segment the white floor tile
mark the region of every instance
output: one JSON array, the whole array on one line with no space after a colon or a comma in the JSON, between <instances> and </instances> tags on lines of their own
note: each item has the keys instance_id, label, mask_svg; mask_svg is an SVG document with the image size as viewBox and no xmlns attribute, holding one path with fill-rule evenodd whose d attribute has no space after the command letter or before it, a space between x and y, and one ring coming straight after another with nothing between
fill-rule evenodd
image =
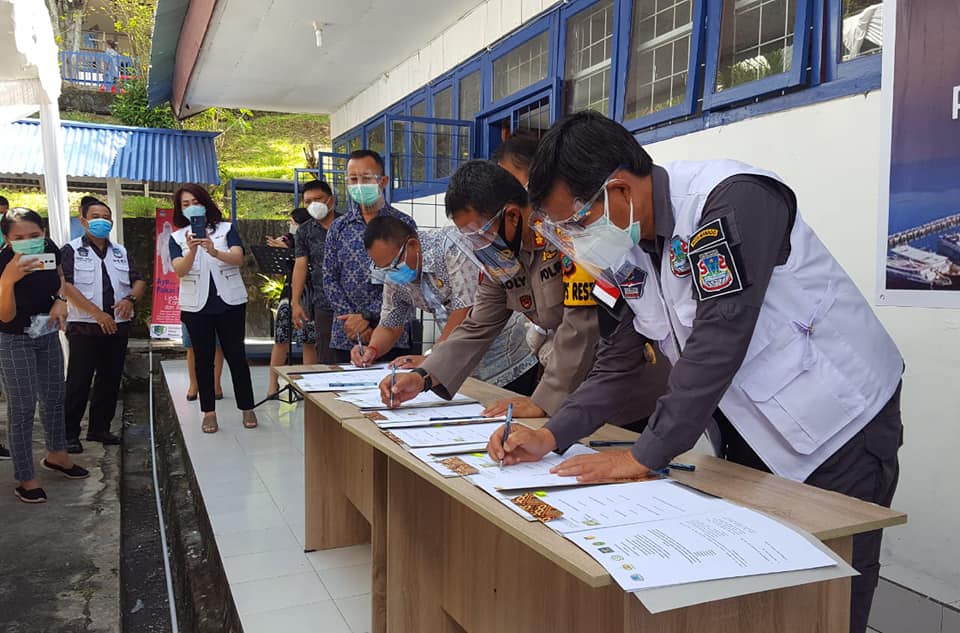
<instances>
[{"instance_id":1,"label":"white floor tile","mask_svg":"<svg viewBox=\"0 0 960 633\"><path fill-rule=\"evenodd\" d=\"M271 495L265 491L260 493L229 495L209 498L205 498L206 511L211 514L220 514L232 512L270 512L279 510L275 504Z\"/></svg>"},{"instance_id":2,"label":"white floor tile","mask_svg":"<svg viewBox=\"0 0 960 633\"><path fill-rule=\"evenodd\" d=\"M329 595L317 575L312 572L248 582L231 585L231 592L240 615L284 609L297 606L307 605L329 600Z\"/></svg>"},{"instance_id":3,"label":"white floor tile","mask_svg":"<svg viewBox=\"0 0 960 633\"><path fill-rule=\"evenodd\" d=\"M335 599L348 598L370 593L372 589L372 574L371 563L361 565L321 570L317 572L331 596Z\"/></svg>"},{"instance_id":4,"label":"white floor tile","mask_svg":"<svg viewBox=\"0 0 960 633\"><path fill-rule=\"evenodd\" d=\"M285 551L268 552L223 558L223 563L228 582L234 584L311 572L311 567L302 551Z\"/></svg>"},{"instance_id":5,"label":"white floor tile","mask_svg":"<svg viewBox=\"0 0 960 633\"><path fill-rule=\"evenodd\" d=\"M370 633L372 626L372 599L371 594L364 595L335 600L335 603L350 627L352 633Z\"/></svg>"},{"instance_id":6,"label":"white floor tile","mask_svg":"<svg viewBox=\"0 0 960 633\"><path fill-rule=\"evenodd\" d=\"M372 560L372 547L368 544L328 550L309 552L307 556L312 566L319 571L370 564Z\"/></svg>"},{"instance_id":7,"label":"white floor tile","mask_svg":"<svg viewBox=\"0 0 960 633\"><path fill-rule=\"evenodd\" d=\"M247 615L241 617L244 633L352 633L332 600L309 605Z\"/></svg>"},{"instance_id":8,"label":"white floor tile","mask_svg":"<svg viewBox=\"0 0 960 633\"><path fill-rule=\"evenodd\" d=\"M211 481L200 479L199 481L202 495L205 500L225 496L234 496L240 494L245 494L268 493L267 488L254 470L239 480Z\"/></svg>"},{"instance_id":9,"label":"white floor tile","mask_svg":"<svg viewBox=\"0 0 960 633\"><path fill-rule=\"evenodd\" d=\"M267 552L286 551L302 552L302 546L287 525L272 528L217 535L215 542L222 558Z\"/></svg>"},{"instance_id":10,"label":"white floor tile","mask_svg":"<svg viewBox=\"0 0 960 633\"><path fill-rule=\"evenodd\" d=\"M215 535L217 535L264 529L268 528L286 526L286 522L278 510L270 512L251 512L245 511L208 514Z\"/></svg>"}]
</instances>

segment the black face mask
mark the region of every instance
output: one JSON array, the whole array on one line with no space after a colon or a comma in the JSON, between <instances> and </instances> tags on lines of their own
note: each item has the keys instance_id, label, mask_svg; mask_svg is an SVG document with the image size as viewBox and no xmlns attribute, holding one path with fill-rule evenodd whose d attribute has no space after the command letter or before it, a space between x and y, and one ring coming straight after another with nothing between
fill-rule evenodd
<instances>
[{"instance_id":1,"label":"black face mask","mask_svg":"<svg viewBox=\"0 0 960 633\"><path fill-rule=\"evenodd\" d=\"M522 245L522 235L523 219L521 214L519 218L515 237L512 241L508 241L505 234L506 220L506 213L504 213L498 233L501 238L513 252L515 256L519 256Z\"/></svg>"}]
</instances>

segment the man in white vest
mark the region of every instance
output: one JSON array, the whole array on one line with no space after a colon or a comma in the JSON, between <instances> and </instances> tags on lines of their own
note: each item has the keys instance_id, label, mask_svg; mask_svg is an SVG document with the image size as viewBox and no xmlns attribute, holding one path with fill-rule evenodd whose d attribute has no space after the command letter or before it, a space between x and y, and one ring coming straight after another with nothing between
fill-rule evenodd
<instances>
[{"instance_id":1,"label":"man in white vest","mask_svg":"<svg viewBox=\"0 0 960 633\"><path fill-rule=\"evenodd\" d=\"M797 212L796 195L775 174L733 161L681 162L657 166L624 127L596 113L577 113L557 123L543 138L530 170L530 202L542 213L544 235L598 277L595 294L608 313L601 321L602 337L593 371L543 429L533 430L518 426L501 449L502 429L493 434L488 449L492 457L508 464L539 459L549 451L563 451L627 405L650 344L658 347L673 363L667 393L660 398L648 426L631 449L572 458L554 470L587 483L598 479L639 476L665 466L707 432L719 457L889 507L898 477L897 451L903 440L899 400L903 361L895 345L858 289ZM880 531L854 537L853 566L861 573L852 584L851 632L864 633L879 570Z\"/></svg>"},{"instance_id":2,"label":"man in white vest","mask_svg":"<svg viewBox=\"0 0 960 633\"><path fill-rule=\"evenodd\" d=\"M111 209L95 198L86 195L81 202L81 223L85 230L84 235L70 242L60 250L69 308L66 333L70 348L65 400L65 421L69 453L80 453L84 451L79 439L82 418L89 402L90 406L86 439L108 445L120 443L120 438L110 431L116 408L135 303L144 293L146 284L135 269L125 248L110 241L109 236L113 226Z\"/></svg>"}]
</instances>

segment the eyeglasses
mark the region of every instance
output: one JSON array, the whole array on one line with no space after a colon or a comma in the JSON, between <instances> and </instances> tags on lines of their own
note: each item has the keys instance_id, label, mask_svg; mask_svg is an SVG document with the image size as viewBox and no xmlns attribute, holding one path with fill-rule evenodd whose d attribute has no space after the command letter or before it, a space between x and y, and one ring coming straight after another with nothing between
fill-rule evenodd
<instances>
[{"instance_id":1,"label":"eyeglasses","mask_svg":"<svg viewBox=\"0 0 960 633\"><path fill-rule=\"evenodd\" d=\"M460 229L460 235L472 248L477 249L483 248L490 245L498 236L492 230L494 224L505 214L506 206L478 229L470 230L470 227L465 227L469 230Z\"/></svg>"},{"instance_id":2,"label":"eyeglasses","mask_svg":"<svg viewBox=\"0 0 960 633\"><path fill-rule=\"evenodd\" d=\"M371 271L375 274L377 273L384 274L388 272L398 270L399 268L399 264L405 253L407 243L405 242L394 259L386 266L382 267L378 266L374 263L372 263Z\"/></svg>"},{"instance_id":3,"label":"eyeglasses","mask_svg":"<svg viewBox=\"0 0 960 633\"><path fill-rule=\"evenodd\" d=\"M378 184L382 177L382 175L367 173L368 174L356 175L349 175L345 178L348 185L368 184Z\"/></svg>"},{"instance_id":4,"label":"eyeglasses","mask_svg":"<svg viewBox=\"0 0 960 633\"><path fill-rule=\"evenodd\" d=\"M573 202L573 207L569 216L564 219L556 220L552 220L547 212L543 208L538 206L534 210L539 218L542 218L545 222L556 226L569 225L583 225L585 220L593 207L604 193L609 185L619 181L613 175L620 169L619 167L608 176L598 190L585 202L576 197Z\"/></svg>"}]
</instances>

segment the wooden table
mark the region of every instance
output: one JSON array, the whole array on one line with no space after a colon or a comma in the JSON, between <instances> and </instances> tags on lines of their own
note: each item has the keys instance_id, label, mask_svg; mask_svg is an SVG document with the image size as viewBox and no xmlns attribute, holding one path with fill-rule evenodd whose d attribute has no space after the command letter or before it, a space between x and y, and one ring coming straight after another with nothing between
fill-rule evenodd
<instances>
[{"instance_id":1,"label":"wooden table","mask_svg":"<svg viewBox=\"0 0 960 633\"><path fill-rule=\"evenodd\" d=\"M634 596L624 592L594 559L548 527L527 521L462 478L444 478L387 437L373 422L358 416L359 410L326 394L306 394L305 473L307 480L307 544L317 549L373 541L373 631L396 633L512 633L655 632L768 633L774 631L846 631L849 620L850 579L846 578L771 591L651 615ZM782 518L813 534L849 562L854 534L904 523L904 514L692 452L677 460L698 464L696 473L672 472L673 478L693 487ZM505 391L471 380L462 390L484 403L505 396ZM607 426L592 439L632 439L636 434ZM530 426L541 426L546 420L522 420ZM297 371L281 367L280 377Z\"/></svg>"}]
</instances>

